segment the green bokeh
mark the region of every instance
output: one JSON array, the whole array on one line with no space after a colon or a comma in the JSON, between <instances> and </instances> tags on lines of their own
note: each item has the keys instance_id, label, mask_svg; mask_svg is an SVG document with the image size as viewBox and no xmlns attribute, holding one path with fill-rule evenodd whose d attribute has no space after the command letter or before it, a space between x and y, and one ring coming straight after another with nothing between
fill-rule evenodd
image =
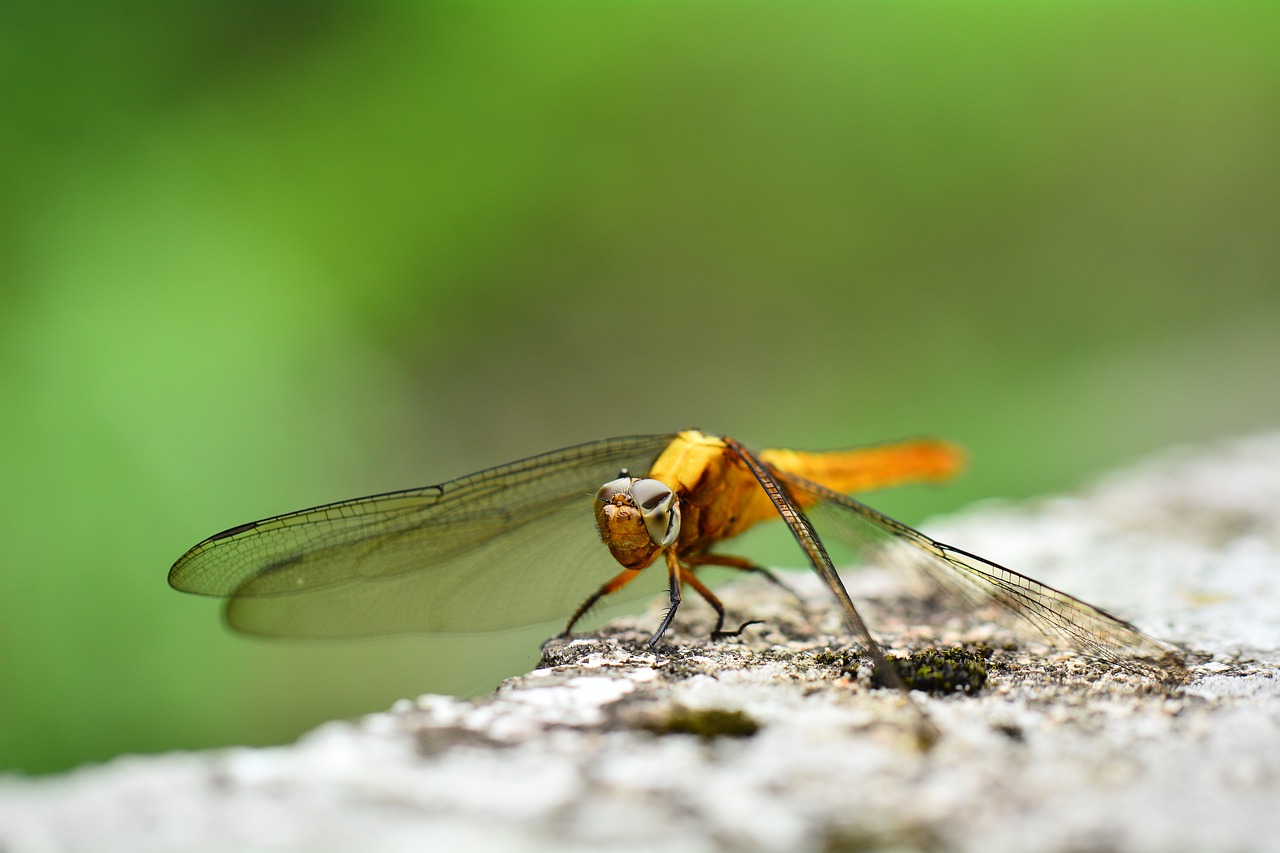
<instances>
[{"instance_id":1,"label":"green bokeh","mask_svg":"<svg viewBox=\"0 0 1280 853\"><path fill-rule=\"evenodd\" d=\"M532 664L547 627L503 635L330 644L255 643L226 633L214 603L170 592L163 580L170 562L197 539L235 523L325 501L437 481L588 438L698 425L758 444L826 448L931 432L968 445L973 471L953 488L888 495L874 503L911 521L988 496L1016 497L1075 487L1093 473L1159 446L1275 425L1280 417L1274 374L1280 357L1280 8L1270 4L357 4L231 4L7 5L0 11L0 464L0 767L41 773L128 752L286 741L313 724L427 691L474 692Z\"/></svg>"}]
</instances>

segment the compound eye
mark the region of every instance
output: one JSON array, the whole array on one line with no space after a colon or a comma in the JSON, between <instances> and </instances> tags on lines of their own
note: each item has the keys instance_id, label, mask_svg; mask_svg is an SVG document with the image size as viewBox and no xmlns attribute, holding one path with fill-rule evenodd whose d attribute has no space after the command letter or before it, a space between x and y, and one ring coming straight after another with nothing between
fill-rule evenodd
<instances>
[{"instance_id":1,"label":"compound eye","mask_svg":"<svg viewBox=\"0 0 1280 853\"><path fill-rule=\"evenodd\" d=\"M631 484L631 493L638 507L645 512L661 511L664 504L669 504L673 496L672 490L663 483L652 479L640 479Z\"/></svg>"},{"instance_id":2,"label":"compound eye","mask_svg":"<svg viewBox=\"0 0 1280 853\"><path fill-rule=\"evenodd\" d=\"M680 530L680 511L678 499L673 490L662 482L651 479L641 479L633 482L630 489L631 496L640 510L647 530L652 541L661 547L667 547L675 543Z\"/></svg>"},{"instance_id":3,"label":"compound eye","mask_svg":"<svg viewBox=\"0 0 1280 853\"><path fill-rule=\"evenodd\" d=\"M603 503L608 503L612 502L614 498L621 494L625 494L630 491L633 481L629 476L624 476L608 482L601 486L594 499Z\"/></svg>"}]
</instances>

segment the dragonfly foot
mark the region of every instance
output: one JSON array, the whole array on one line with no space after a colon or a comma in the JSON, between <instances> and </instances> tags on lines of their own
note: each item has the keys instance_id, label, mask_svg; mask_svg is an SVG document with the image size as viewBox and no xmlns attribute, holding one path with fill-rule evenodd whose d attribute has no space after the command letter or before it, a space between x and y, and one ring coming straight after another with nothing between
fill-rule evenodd
<instances>
[{"instance_id":1,"label":"dragonfly foot","mask_svg":"<svg viewBox=\"0 0 1280 853\"><path fill-rule=\"evenodd\" d=\"M750 626L760 624L765 624L764 620L750 620L741 624L738 629L731 631L716 630L711 633L711 638L715 640L740 636L745 629Z\"/></svg>"}]
</instances>

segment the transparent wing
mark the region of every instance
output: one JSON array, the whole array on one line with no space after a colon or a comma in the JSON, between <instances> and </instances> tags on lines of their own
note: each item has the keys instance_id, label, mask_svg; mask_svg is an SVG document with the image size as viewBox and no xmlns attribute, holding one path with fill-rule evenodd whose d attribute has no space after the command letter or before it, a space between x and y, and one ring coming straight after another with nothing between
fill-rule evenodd
<instances>
[{"instance_id":1,"label":"transparent wing","mask_svg":"<svg viewBox=\"0 0 1280 853\"><path fill-rule=\"evenodd\" d=\"M735 440L721 436L727 447L739 457L755 477L809 560L812 567L828 586L840 606L847 626L862 643L872 659L878 672L904 696L916 722L916 734L920 744L926 748L935 742L941 734L923 709L910 698L910 692L896 668L890 664L856 608L811 522L798 507L792 493L792 484L808 482L794 478L784 483L779 472L761 460Z\"/></svg>"},{"instance_id":2,"label":"transparent wing","mask_svg":"<svg viewBox=\"0 0 1280 853\"><path fill-rule=\"evenodd\" d=\"M789 490L817 501L808 514L819 533L848 543L869 563L907 567L920 572L973 607L995 605L1015 628L1031 628L1057 647L1069 647L1086 656L1124 668L1136 668L1166 680L1185 680L1185 666L1176 654L1129 623L1068 594L978 556L937 541L854 500L809 481L780 475Z\"/></svg>"},{"instance_id":3,"label":"transparent wing","mask_svg":"<svg viewBox=\"0 0 1280 853\"><path fill-rule=\"evenodd\" d=\"M343 637L414 632L458 632L496 630L564 617L619 569L599 539L593 516L593 496L601 484L616 477L620 468L646 472L674 435L651 435L593 441L486 470L439 485L344 501L249 523L212 536L182 555L169 572L170 585L184 591L230 597L225 614L231 627L247 633L283 637Z\"/></svg>"}]
</instances>

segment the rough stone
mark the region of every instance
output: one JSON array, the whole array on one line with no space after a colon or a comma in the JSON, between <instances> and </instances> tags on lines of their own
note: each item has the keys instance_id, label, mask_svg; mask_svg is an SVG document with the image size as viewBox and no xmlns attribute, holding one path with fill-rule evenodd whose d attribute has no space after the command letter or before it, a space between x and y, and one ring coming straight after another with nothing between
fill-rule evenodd
<instances>
[{"instance_id":1,"label":"rough stone","mask_svg":"<svg viewBox=\"0 0 1280 853\"><path fill-rule=\"evenodd\" d=\"M0 778L0 851L408 850L869 850L1280 849L1280 482L1279 434L1168 453L1113 475L1080 494L1017 505L988 504L926 526L929 533L1098 603L1180 649L1190 668L1189 683L1174 687L1006 635L995 626L932 610L893 577L872 569L845 576L887 650L906 654L933 645L986 644L988 684L974 694L912 694L942 736L927 750L912 736L914 713L899 693L871 688L869 666L851 649L820 580L808 574L787 575L801 602L751 577L722 587L731 614L766 620L733 640L708 642L709 615L690 599L666 644L651 652L643 644L659 613L613 622L594 636L548 643L541 666L477 701L427 695L355 722L327 724L286 747L128 758L44 779Z\"/></svg>"}]
</instances>

